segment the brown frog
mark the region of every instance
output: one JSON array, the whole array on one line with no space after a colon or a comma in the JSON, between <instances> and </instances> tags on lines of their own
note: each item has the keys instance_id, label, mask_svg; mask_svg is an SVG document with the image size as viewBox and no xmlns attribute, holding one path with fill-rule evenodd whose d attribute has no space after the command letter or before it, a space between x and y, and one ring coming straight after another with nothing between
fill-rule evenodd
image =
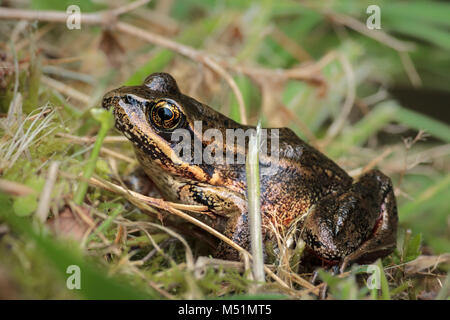
<instances>
[{"instance_id":1,"label":"brown frog","mask_svg":"<svg viewBox=\"0 0 450 320\"><path fill-rule=\"evenodd\" d=\"M260 195L263 230L263 238L266 244L276 242L274 232L281 233L294 225L297 235L305 241L308 251L325 262L344 266L351 262L369 262L389 254L395 246L398 216L391 180L378 170L369 171L355 181L334 162L299 138L288 128L274 129L278 134L278 156L261 155L261 167L269 165L276 169L276 174L261 175L261 191ZM154 73L146 78L142 85L121 87L105 94L102 104L105 109L113 109L116 128L133 142L137 158L146 173L167 200L188 204L206 205L215 218L203 217L204 221L246 249L250 246L247 219L246 182L245 164L224 162L210 163L195 161L194 150L186 160L178 148L180 139L174 139L172 133L181 128L192 138L188 144L193 150L200 147L201 151L209 148L213 155L221 152L231 154L233 159L247 152L247 145L230 144L214 137L204 135L208 129L217 129L225 138L227 129L246 130L254 127L241 125L209 107L182 93L173 77L166 73ZM232 259L238 259L237 251L221 242L215 256ZM272 145L268 141L267 150Z\"/></svg>"}]
</instances>

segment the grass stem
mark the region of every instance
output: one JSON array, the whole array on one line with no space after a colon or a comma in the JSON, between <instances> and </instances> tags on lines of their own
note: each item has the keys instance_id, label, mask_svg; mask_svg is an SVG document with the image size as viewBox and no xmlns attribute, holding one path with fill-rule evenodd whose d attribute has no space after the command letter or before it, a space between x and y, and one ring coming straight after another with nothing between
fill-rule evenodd
<instances>
[{"instance_id":1,"label":"grass stem","mask_svg":"<svg viewBox=\"0 0 450 320\"><path fill-rule=\"evenodd\" d=\"M251 251L253 258L253 274L256 281L260 282L264 282L265 277L264 274L264 263L263 258L261 222L260 201L260 188L259 165L260 128L260 124L258 124L256 135L251 135L249 141L249 146L246 164L247 190L248 202L248 210L251 245Z\"/></svg>"},{"instance_id":2,"label":"grass stem","mask_svg":"<svg viewBox=\"0 0 450 320\"><path fill-rule=\"evenodd\" d=\"M87 163L83 171L83 179L78 186L76 193L74 197L74 202L79 205L81 205L84 199L88 186L88 180L93 174L103 141L107 133L113 124L113 120L112 113L105 110L97 109L93 109L92 112L93 116L101 123L100 129L95 143Z\"/></svg>"}]
</instances>

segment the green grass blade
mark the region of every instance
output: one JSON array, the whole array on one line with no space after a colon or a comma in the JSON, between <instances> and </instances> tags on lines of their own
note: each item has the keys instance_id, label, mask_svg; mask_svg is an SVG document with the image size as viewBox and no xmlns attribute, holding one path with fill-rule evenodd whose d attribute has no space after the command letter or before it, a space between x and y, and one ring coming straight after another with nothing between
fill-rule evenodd
<instances>
[{"instance_id":1,"label":"green grass blade","mask_svg":"<svg viewBox=\"0 0 450 320\"><path fill-rule=\"evenodd\" d=\"M223 23L226 22L226 17L215 17L211 18L207 18L187 28L177 37L176 41L180 43L185 43L194 47L199 46L208 34L211 33ZM137 71L125 81L124 85L128 86L141 84L146 77L152 73L161 71L168 65L175 55L174 52L167 49L162 49L157 53L144 65L139 67Z\"/></svg>"},{"instance_id":2,"label":"green grass blade","mask_svg":"<svg viewBox=\"0 0 450 320\"><path fill-rule=\"evenodd\" d=\"M92 113L97 120L100 121L101 125L97 138L91 153L88 161L83 171L83 179L78 186L77 190L74 197L74 202L79 205L82 204L88 187L88 180L92 175L95 169L96 164L104 138L109 130L113 125L113 117L111 111L108 111L100 109L91 109Z\"/></svg>"},{"instance_id":3,"label":"green grass blade","mask_svg":"<svg viewBox=\"0 0 450 320\"><path fill-rule=\"evenodd\" d=\"M123 209L122 205L119 204L113 211L111 214L98 228L94 229L94 232L90 234L88 238L88 242L95 238L98 234L104 232L111 224L116 217L121 213Z\"/></svg>"},{"instance_id":4,"label":"green grass blade","mask_svg":"<svg viewBox=\"0 0 450 320\"><path fill-rule=\"evenodd\" d=\"M174 56L174 54L171 50L163 49L154 55L146 64L142 66L130 77L128 79L124 84L126 86L137 85L141 84L146 77L152 73L160 71L169 63Z\"/></svg>"},{"instance_id":5,"label":"green grass blade","mask_svg":"<svg viewBox=\"0 0 450 320\"><path fill-rule=\"evenodd\" d=\"M418 21L421 27L425 23L439 24L443 25L450 26L450 7L449 3L429 1L409 1L407 2L388 3L390 4L382 7L382 13L383 19L387 21L388 27L392 21L399 20L408 20L415 24L414 28L410 30L411 34L421 28L417 26Z\"/></svg>"},{"instance_id":6,"label":"green grass blade","mask_svg":"<svg viewBox=\"0 0 450 320\"><path fill-rule=\"evenodd\" d=\"M431 118L427 116L417 112L407 109L401 107L397 109L395 115L395 119L399 122L411 128L419 130L423 130L431 134L436 137L441 139L445 142L450 143L450 126L449 126L442 122Z\"/></svg>"},{"instance_id":7,"label":"green grass blade","mask_svg":"<svg viewBox=\"0 0 450 320\"><path fill-rule=\"evenodd\" d=\"M399 208L399 217L401 222L405 222L425 212L424 210L428 204L434 205L433 198L439 194L444 192L448 192L450 185L450 174L445 176L417 196L415 198L413 201L409 201L407 202Z\"/></svg>"},{"instance_id":8,"label":"green grass blade","mask_svg":"<svg viewBox=\"0 0 450 320\"><path fill-rule=\"evenodd\" d=\"M381 298L384 300L390 300L391 298L390 289L389 291L389 286L384 270L383 265L380 259L379 259L376 264L380 269L380 276L381 294L382 292Z\"/></svg>"},{"instance_id":9,"label":"green grass blade","mask_svg":"<svg viewBox=\"0 0 450 320\"><path fill-rule=\"evenodd\" d=\"M363 118L346 132L342 134L340 138L330 147L329 154L334 157L339 156L345 152L349 147L353 146L362 145L371 136L387 124L393 119L398 108L398 105L392 101L383 103L376 106L373 111Z\"/></svg>"},{"instance_id":10,"label":"green grass blade","mask_svg":"<svg viewBox=\"0 0 450 320\"><path fill-rule=\"evenodd\" d=\"M366 142L369 137L373 135L379 130L392 121L396 121L409 127L419 130L423 130L446 142L450 142L450 126L422 114L402 107L394 101L387 101L377 105L372 112L367 115L352 127L342 134L340 138L330 147L329 154L336 157L342 155L349 147L361 145Z\"/></svg>"}]
</instances>

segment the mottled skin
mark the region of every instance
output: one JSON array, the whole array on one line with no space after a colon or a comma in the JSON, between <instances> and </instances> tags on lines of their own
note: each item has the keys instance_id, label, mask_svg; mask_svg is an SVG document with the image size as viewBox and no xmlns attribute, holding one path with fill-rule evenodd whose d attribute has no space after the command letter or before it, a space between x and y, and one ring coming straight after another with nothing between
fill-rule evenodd
<instances>
[{"instance_id":1,"label":"mottled skin","mask_svg":"<svg viewBox=\"0 0 450 320\"><path fill-rule=\"evenodd\" d=\"M277 168L277 174L261 176L261 200L264 240L275 242L271 224L279 231L287 230L295 220L298 235L305 241L310 252L322 260L332 264L340 262L344 265L353 261L370 261L390 253L396 244L397 209L390 179L379 171L373 170L360 177L356 182L334 162L299 138L289 129L282 127L279 131L279 155L278 160L267 157L260 161L271 161ZM146 173L159 189L166 199L187 204L199 204L208 206L210 212L216 215L214 220L202 214L203 220L245 248L249 247L247 214L245 164L196 164L183 162L174 151L176 141L171 141L171 133L177 128L187 129L192 136L200 137L200 132L195 132L194 121L202 121L202 135L208 128L217 128L226 137L225 129L229 128L245 130L252 127L241 125L192 98L181 93L174 79L167 73L157 73L150 75L141 86L122 87L108 92L103 99L103 108L113 108L117 128L134 143L137 158ZM217 250L216 256L237 260L237 252L222 243ZM226 149L226 145L204 139L200 142L203 149L210 145L218 152ZM236 154L246 152L236 144L231 151ZM194 139L192 139L192 150L194 150Z\"/></svg>"}]
</instances>

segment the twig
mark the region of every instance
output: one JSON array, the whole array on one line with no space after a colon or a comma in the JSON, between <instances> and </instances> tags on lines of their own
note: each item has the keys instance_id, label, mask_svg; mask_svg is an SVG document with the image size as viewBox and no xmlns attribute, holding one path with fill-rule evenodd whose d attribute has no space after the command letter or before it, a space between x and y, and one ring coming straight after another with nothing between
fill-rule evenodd
<instances>
[{"instance_id":1,"label":"twig","mask_svg":"<svg viewBox=\"0 0 450 320\"><path fill-rule=\"evenodd\" d=\"M175 300L177 298L166 291L160 288L157 284L152 281L148 280L147 283L149 286L155 290L160 294L166 298L171 300Z\"/></svg>"},{"instance_id":2,"label":"twig","mask_svg":"<svg viewBox=\"0 0 450 320\"><path fill-rule=\"evenodd\" d=\"M54 26L54 24L48 24L37 30L33 35L33 37L27 37L18 42L16 46L16 50L19 51L21 50L30 43L31 40L36 43L41 38L51 30Z\"/></svg>"},{"instance_id":3,"label":"twig","mask_svg":"<svg viewBox=\"0 0 450 320\"><path fill-rule=\"evenodd\" d=\"M90 100L89 96L63 83L56 80L43 75L41 75L41 81L46 85L72 98L85 104L88 104Z\"/></svg>"},{"instance_id":4,"label":"twig","mask_svg":"<svg viewBox=\"0 0 450 320\"><path fill-rule=\"evenodd\" d=\"M417 71L411 58L407 52L399 52L399 55L401 59L403 65L412 85L417 88L421 86L422 85L422 81Z\"/></svg>"},{"instance_id":5,"label":"twig","mask_svg":"<svg viewBox=\"0 0 450 320\"><path fill-rule=\"evenodd\" d=\"M134 12L133 11L132 15L137 18L142 19L146 22L148 22L164 32L171 35L176 34L180 29L177 21L171 17L162 13L159 13L155 10L138 10Z\"/></svg>"},{"instance_id":6,"label":"twig","mask_svg":"<svg viewBox=\"0 0 450 320\"><path fill-rule=\"evenodd\" d=\"M260 79L261 76L271 78L275 77L285 81L289 79L306 81L315 85L324 86L324 81L318 73L321 69L324 63L328 63L329 55L327 55L317 63L305 67L301 67L290 69L275 69L259 68L234 65L228 61L215 58L193 48L176 42L167 38L133 26L126 23L117 21L118 14L121 14L123 10L116 9L94 13L82 13L80 19L82 24L93 25L101 25L105 28L114 29L123 33L137 37L148 42L176 52L193 60L201 62L216 72L226 80L235 95L239 105L242 124L247 124L247 120L245 104L241 93L235 81L226 70L227 69L250 76L254 79ZM16 9L4 8L0 8L0 19L15 19L47 21L65 23L67 19L67 13L58 11L40 11Z\"/></svg>"},{"instance_id":7,"label":"twig","mask_svg":"<svg viewBox=\"0 0 450 320\"><path fill-rule=\"evenodd\" d=\"M319 72L328 64L336 58L336 53L332 50L318 61L305 66L288 69L272 69L261 67L251 67L239 65L235 65L225 60L221 60L220 63L225 67L248 76L256 80L262 81L268 78L274 81L279 81L281 82L289 80L295 80L304 81L317 86L324 86L325 82Z\"/></svg>"},{"instance_id":8,"label":"twig","mask_svg":"<svg viewBox=\"0 0 450 320\"><path fill-rule=\"evenodd\" d=\"M56 133L56 137L57 136L69 139L74 142L77 143L93 143L96 141L96 137L81 137L63 133ZM113 143L124 142L128 143L129 141L126 137L122 136L106 136L103 142L104 144L109 143Z\"/></svg>"},{"instance_id":9,"label":"twig","mask_svg":"<svg viewBox=\"0 0 450 320\"><path fill-rule=\"evenodd\" d=\"M56 58L52 59L52 58L43 59L43 65L53 65L66 64L83 60L83 57L81 56L73 56L71 57Z\"/></svg>"},{"instance_id":10,"label":"twig","mask_svg":"<svg viewBox=\"0 0 450 320\"><path fill-rule=\"evenodd\" d=\"M339 53L338 58L344 70L347 81L347 92L345 101L341 111L339 115L333 123L329 128L327 132L327 136L325 140L322 145L323 147L327 145L339 132L343 127L347 118L350 113L354 103L356 95L356 89L355 78L353 70L349 61L347 57Z\"/></svg>"},{"instance_id":11,"label":"twig","mask_svg":"<svg viewBox=\"0 0 450 320\"><path fill-rule=\"evenodd\" d=\"M247 124L246 109L242 94L234 80L228 72L212 58L201 52L185 45L183 45L159 35L152 33L122 22L118 22L115 27L118 31L138 37L149 42L179 53L192 59L201 62L220 75L225 79L235 94L240 110L241 123Z\"/></svg>"},{"instance_id":12,"label":"twig","mask_svg":"<svg viewBox=\"0 0 450 320\"><path fill-rule=\"evenodd\" d=\"M270 34L274 40L280 44L287 51L295 58L299 61L309 61L313 60L310 54L295 41L288 36L281 30L277 27L273 27Z\"/></svg>"},{"instance_id":13,"label":"twig","mask_svg":"<svg viewBox=\"0 0 450 320\"><path fill-rule=\"evenodd\" d=\"M384 150L381 154L368 163L362 170L361 175L371 170L379 163L383 160L393 152L393 148L389 147L388 148Z\"/></svg>"},{"instance_id":14,"label":"twig","mask_svg":"<svg viewBox=\"0 0 450 320\"><path fill-rule=\"evenodd\" d=\"M313 293L318 296L320 292L319 290L320 286L315 286L301 277L297 274L293 272L288 272L282 269L282 272L289 276L293 281L302 286L306 288L307 288L307 290Z\"/></svg>"},{"instance_id":15,"label":"twig","mask_svg":"<svg viewBox=\"0 0 450 320\"><path fill-rule=\"evenodd\" d=\"M50 165L46 182L40 197L38 207L36 211L36 215L41 222L45 222L47 219L50 207L51 195L57 177L59 165L59 162L53 161Z\"/></svg>"},{"instance_id":16,"label":"twig","mask_svg":"<svg viewBox=\"0 0 450 320\"><path fill-rule=\"evenodd\" d=\"M3 179L0 179L0 192L15 196L25 196L34 193L35 191L31 188L25 185L15 182Z\"/></svg>"},{"instance_id":17,"label":"twig","mask_svg":"<svg viewBox=\"0 0 450 320\"><path fill-rule=\"evenodd\" d=\"M146 224L159 229L165 232L171 236L171 237L175 238L181 242L186 249L186 263L188 270L193 271L194 271L194 257L191 248L183 237L169 228L154 223L148 222ZM153 246L156 248L160 247L157 245L149 234L148 231L143 228L139 228L144 231L151 241Z\"/></svg>"},{"instance_id":18,"label":"twig","mask_svg":"<svg viewBox=\"0 0 450 320\"><path fill-rule=\"evenodd\" d=\"M353 17L346 15L329 11L324 12L324 14L331 19L330 20L346 26L354 30L383 44L396 50L401 52L408 51L412 50L414 46L412 44L401 41L380 30L371 30L367 28L365 24L362 23L358 20Z\"/></svg>"},{"instance_id":19,"label":"twig","mask_svg":"<svg viewBox=\"0 0 450 320\"><path fill-rule=\"evenodd\" d=\"M206 224L177 209L173 208L170 204L160 199L153 199L157 200L150 204L155 207L169 212L176 215L185 220L199 227L223 241L230 246L239 252L245 255L248 255L251 260L252 258L249 252L234 242L230 239ZM131 202L137 205L145 210L147 205L141 202L136 201L137 199L130 197L131 193L130 194L122 188L109 182L100 179L94 178L89 179L89 184L99 187L121 194L128 198ZM290 288L287 284L276 275L266 266L264 266L264 271L275 280L280 285L285 288ZM310 287L313 287L312 283Z\"/></svg>"},{"instance_id":20,"label":"twig","mask_svg":"<svg viewBox=\"0 0 450 320\"><path fill-rule=\"evenodd\" d=\"M133 10L138 8L139 7L149 3L152 0L139 0L127 4L118 8L114 9L111 10L111 11L114 15L118 16Z\"/></svg>"},{"instance_id":21,"label":"twig","mask_svg":"<svg viewBox=\"0 0 450 320\"><path fill-rule=\"evenodd\" d=\"M95 81L93 77L89 75L78 72L73 71L52 65L42 66L42 72L51 75L59 76L65 78L82 82L92 85L96 82Z\"/></svg>"},{"instance_id":22,"label":"twig","mask_svg":"<svg viewBox=\"0 0 450 320\"><path fill-rule=\"evenodd\" d=\"M124 11L120 8L96 13L84 13L80 15L81 24L96 25L102 25L106 28L115 29L121 32L138 37L146 41L166 48L179 53L192 59L203 63L223 77L230 86L236 96L240 109L242 123L247 124L246 110L244 101L241 93L236 83L229 73L225 69L212 59L199 51L187 46L183 45L159 35L155 34L122 22L117 22L117 16L129 10L132 4L130 4ZM0 8L0 19L16 19L29 20L50 21L54 22L65 23L67 19L67 13L58 11L39 11L4 8ZM142 4L143 1L135 1Z\"/></svg>"},{"instance_id":23,"label":"twig","mask_svg":"<svg viewBox=\"0 0 450 320\"><path fill-rule=\"evenodd\" d=\"M100 153L106 155L113 157L118 159L132 164L136 163L136 160L127 156L110 149L105 147L101 147L100 149Z\"/></svg>"},{"instance_id":24,"label":"twig","mask_svg":"<svg viewBox=\"0 0 450 320\"><path fill-rule=\"evenodd\" d=\"M171 206L171 207L176 209L190 211L198 213L204 213L208 210L208 206L196 205L191 205L179 204L162 200L157 198L146 196L141 194L117 185L111 184L109 185L95 178L91 178L90 183L94 185L102 188L112 192L116 192L127 193L133 197L139 200L147 203L153 206L163 209L165 205Z\"/></svg>"},{"instance_id":25,"label":"twig","mask_svg":"<svg viewBox=\"0 0 450 320\"><path fill-rule=\"evenodd\" d=\"M111 156L120 160L133 164L137 161L136 160L125 155L117 152L106 147L100 147L100 153L106 155ZM78 144L95 143L97 137L79 137L67 134L62 133L58 133L57 136L58 136L68 139L72 142ZM129 141L124 137L106 137L103 143L111 143L122 142Z\"/></svg>"},{"instance_id":26,"label":"twig","mask_svg":"<svg viewBox=\"0 0 450 320\"><path fill-rule=\"evenodd\" d=\"M379 155L370 161L365 167L356 169L348 172L350 176L355 177L355 178L364 174L371 170L379 163L392 153L394 149L390 147L386 149Z\"/></svg>"},{"instance_id":27,"label":"twig","mask_svg":"<svg viewBox=\"0 0 450 320\"><path fill-rule=\"evenodd\" d=\"M308 140L308 143L315 147L315 148L320 149L320 147L317 139L314 134L305 123L301 120L297 114L288 108L282 105L281 110L281 111L285 113L287 118L295 122L295 123L300 129L304 134Z\"/></svg>"},{"instance_id":28,"label":"twig","mask_svg":"<svg viewBox=\"0 0 450 320\"><path fill-rule=\"evenodd\" d=\"M78 205L71 202L70 201L69 205L71 209L72 213L76 213L81 219L83 221L89 226L89 228L86 232L85 236L83 237L84 239L82 242L84 247L85 240L86 241L87 240L87 236L96 228L96 224L95 222L90 215L85 212L86 209ZM103 234L99 233L98 235L99 237L104 243L105 244L109 245L111 243L110 242Z\"/></svg>"}]
</instances>

